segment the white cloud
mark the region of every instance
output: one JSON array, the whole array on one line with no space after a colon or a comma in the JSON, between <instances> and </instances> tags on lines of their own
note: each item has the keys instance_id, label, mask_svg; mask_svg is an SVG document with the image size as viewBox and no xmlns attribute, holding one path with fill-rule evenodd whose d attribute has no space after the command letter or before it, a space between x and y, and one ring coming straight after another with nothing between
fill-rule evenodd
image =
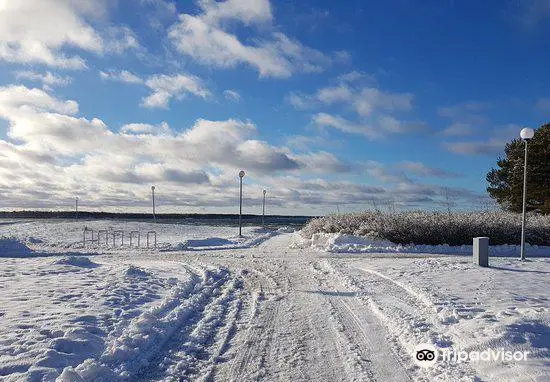
<instances>
[{"instance_id":1,"label":"white cloud","mask_svg":"<svg viewBox=\"0 0 550 382\"><path fill-rule=\"evenodd\" d=\"M225 98L231 101L236 102L240 101L241 97L241 96L236 90L228 89L224 91L223 94Z\"/></svg>"},{"instance_id":2,"label":"white cloud","mask_svg":"<svg viewBox=\"0 0 550 382\"><path fill-rule=\"evenodd\" d=\"M118 71L111 70L106 72L100 70L100 77L105 80L109 80L132 84L142 84L148 87L152 92L150 95L142 99L141 106L148 108L168 108L170 100L174 98L179 100L184 98L188 94L192 94L201 98L206 99L210 97L211 93L205 86L200 78L186 74L177 74L171 75L161 74L153 75L144 80L140 77L126 70Z\"/></svg>"},{"instance_id":3,"label":"white cloud","mask_svg":"<svg viewBox=\"0 0 550 382\"><path fill-rule=\"evenodd\" d=\"M132 123L123 125L120 129L121 132L125 134L135 134L139 135L144 134L162 134L167 135L171 134L171 130L169 126L166 122L163 122L159 125L155 125L143 123Z\"/></svg>"},{"instance_id":4,"label":"white cloud","mask_svg":"<svg viewBox=\"0 0 550 382\"><path fill-rule=\"evenodd\" d=\"M39 89L29 89L22 86L0 87L0 117L9 121L8 137L23 142L22 147L30 149L37 153L65 156L111 157L116 156L119 160L126 158L132 162L145 158L154 158L165 161L171 166L183 163L194 168L203 166L234 167L243 167L253 171L269 172L304 168L308 165L302 162L284 148L277 147L253 138L257 133L256 127L253 123L235 120L219 121L198 120L191 128L179 133L174 132L166 123L155 125L135 123L122 126L119 134L112 132L103 121L96 119L90 120L74 116L78 111L78 104L73 101L62 101ZM107 160L105 166L113 165Z\"/></svg>"},{"instance_id":5,"label":"white cloud","mask_svg":"<svg viewBox=\"0 0 550 382\"><path fill-rule=\"evenodd\" d=\"M342 142L338 142L332 139L318 135L309 136L299 135L295 135L287 137L286 142L286 146L300 151L308 151L312 147L321 146L334 148L335 147L341 147Z\"/></svg>"},{"instance_id":6,"label":"white cloud","mask_svg":"<svg viewBox=\"0 0 550 382\"><path fill-rule=\"evenodd\" d=\"M360 80L365 79L369 81L370 82L376 82L374 76L362 72L356 71L355 70L350 72L342 74L337 77L338 81L344 83L354 83Z\"/></svg>"},{"instance_id":7,"label":"white cloud","mask_svg":"<svg viewBox=\"0 0 550 382\"><path fill-rule=\"evenodd\" d=\"M122 26L118 27L110 27L105 30L103 37L103 50L108 53L121 54L127 50L139 48L140 45L134 32L127 27Z\"/></svg>"},{"instance_id":8,"label":"white cloud","mask_svg":"<svg viewBox=\"0 0 550 382\"><path fill-rule=\"evenodd\" d=\"M332 86L321 88L313 95L306 95L294 92L290 93L289 98L289 102L298 109L304 109L338 104L350 107L361 117L366 117L371 116L380 110L389 111L408 111L412 109L412 103L415 96L411 93L398 93L386 92L374 87L366 86L353 86L347 82L351 79L357 78L360 74L355 72L344 75L348 80L343 80L339 77L340 84L336 86Z\"/></svg>"},{"instance_id":9,"label":"white cloud","mask_svg":"<svg viewBox=\"0 0 550 382\"><path fill-rule=\"evenodd\" d=\"M456 173L444 170L439 168L426 166L426 165L420 162L404 161L399 163L397 167L406 171L413 174L427 177L448 178L455 178L462 175Z\"/></svg>"},{"instance_id":10,"label":"white cloud","mask_svg":"<svg viewBox=\"0 0 550 382\"><path fill-rule=\"evenodd\" d=\"M406 122L398 120L390 116L381 116L376 119L373 124L365 123L356 123L345 119L340 116L326 113L317 113L312 119L314 124L320 127L327 127L336 129L347 133L358 134L362 135L370 139L377 139L385 137L388 134L400 134L427 131L426 125L421 122Z\"/></svg>"},{"instance_id":11,"label":"white cloud","mask_svg":"<svg viewBox=\"0 0 550 382\"><path fill-rule=\"evenodd\" d=\"M495 155L503 151L506 142L498 140L492 139L488 141L457 142L444 142L443 147L456 154L469 155Z\"/></svg>"},{"instance_id":12,"label":"white cloud","mask_svg":"<svg viewBox=\"0 0 550 382\"><path fill-rule=\"evenodd\" d=\"M353 98L353 94L351 90L346 86L340 86L336 87L331 87L323 88L318 91L316 95L316 99L325 104L331 104L339 102L348 102Z\"/></svg>"},{"instance_id":13,"label":"white cloud","mask_svg":"<svg viewBox=\"0 0 550 382\"><path fill-rule=\"evenodd\" d=\"M438 110L438 115L451 120L451 124L443 130L441 132L442 135L449 136L464 136L471 135L476 130L485 129L489 122L488 118L483 114L489 107L488 104L481 102L471 101L445 107L440 107Z\"/></svg>"},{"instance_id":14,"label":"white cloud","mask_svg":"<svg viewBox=\"0 0 550 382\"><path fill-rule=\"evenodd\" d=\"M324 70L331 62L331 58L316 50L305 46L280 32L271 32L266 39L254 38L252 44L243 43L236 35L227 31L227 25L229 21L239 22L248 27L252 24L261 25L271 22L273 18L270 2L266 0L229 0L220 2L208 0L202 0L198 2L203 12L195 16L188 14L181 14L178 22L169 29L169 36L176 49L181 53L186 54L205 64L221 68L232 68L240 64L246 64L257 69L261 77L271 77L286 78L297 72L316 72Z\"/></svg>"},{"instance_id":15,"label":"white cloud","mask_svg":"<svg viewBox=\"0 0 550 382\"><path fill-rule=\"evenodd\" d=\"M424 132L429 130L427 125L422 122L415 122L405 121L399 120L391 116L380 116L377 120L380 127L384 132L397 134L404 133Z\"/></svg>"},{"instance_id":16,"label":"white cloud","mask_svg":"<svg viewBox=\"0 0 550 382\"><path fill-rule=\"evenodd\" d=\"M138 76L126 70L123 70L119 72L111 70L107 72L99 71L101 79L106 80L110 80L115 81L132 84L140 84L144 83L144 80Z\"/></svg>"},{"instance_id":17,"label":"white cloud","mask_svg":"<svg viewBox=\"0 0 550 382\"><path fill-rule=\"evenodd\" d=\"M304 167L314 172L325 173L346 173L352 171L353 167L352 165L343 162L334 155L324 151L319 152L311 153L300 155L295 157L298 162L302 163Z\"/></svg>"},{"instance_id":18,"label":"white cloud","mask_svg":"<svg viewBox=\"0 0 550 382\"><path fill-rule=\"evenodd\" d=\"M310 96L297 92L291 92L288 96L287 98L289 103L294 107L299 110L304 110L312 108L316 105L316 100L315 100Z\"/></svg>"},{"instance_id":19,"label":"white cloud","mask_svg":"<svg viewBox=\"0 0 550 382\"><path fill-rule=\"evenodd\" d=\"M188 75L178 74L173 76L167 75L156 75L148 78L145 84L152 90L152 94L146 97L142 101L142 106L149 108L167 108L171 98L181 99L187 94L191 94L205 99L211 96L209 90L204 87L201 80L197 77Z\"/></svg>"},{"instance_id":20,"label":"white cloud","mask_svg":"<svg viewBox=\"0 0 550 382\"><path fill-rule=\"evenodd\" d=\"M85 59L77 55L69 55L63 52L64 49L77 49L97 54L102 54L112 52L120 52L126 49L137 46L137 42L128 28L110 27L97 29L92 25L93 21L105 18L107 11L105 1L63 0L17 0L19 1L0 1L0 59L4 61L29 64L34 63L68 69L81 69L86 67Z\"/></svg>"},{"instance_id":21,"label":"white cloud","mask_svg":"<svg viewBox=\"0 0 550 382\"><path fill-rule=\"evenodd\" d=\"M297 153L286 147L275 146L260 139L258 129L252 122L233 119L221 121L198 120L190 127L174 130L165 123L158 124L131 123L123 126L116 133L99 118L88 119L79 116L77 102L56 98L42 89L30 89L23 86L0 86L0 117L8 122L8 139L0 141L0 188L6 190L0 201L0 208L45 207L58 208L75 195L80 195L87 207L112 210L116 208L127 210L137 206L148 206L148 191L151 184L157 185L164 205L175 211L197 206L233 206L238 186L237 169L246 169L247 205L254 203L249 195L268 186L272 205L284 206L288 211L332 204L340 199L360 206L373 197L381 202L397 196L401 202L432 203L438 187L417 184L378 165L366 164L365 170L395 186L393 190L383 187L310 178L316 174L347 174L354 171L359 171L360 167L341 160L333 154L325 151Z\"/></svg>"},{"instance_id":22,"label":"white cloud","mask_svg":"<svg viewBox=\"0 0 550 382\"><path fill-rule=\"evenodd\" d=\"M319 113L313 116L313 121L317 126L333 128L347 133L358 134L363 135L368 138L373 139L380 138L380 133L373 127L369 125L365 124L357 124L347 120L339 116L335 116L327 113Z\"/></svg>"},{"instance_id":23,"label":"white cloud","mask_svg":"<svg viewBox=\"0 0 550 382\"><path fill-rule=\"evenodd\" d=\"M34 112L47 111L72 115L78 113L78 104L74 101L63 101L51 96L43 90L39 89L29 89L23 86L18 86L13 85L0 88L0 114L4 117L8 117L17 110L24 111L30 110Z\"/></svg>"},{"instance_id":24,"label":"white cloud","mask_svg":"<svg viewBox=\"0 0 550 382\"><path fill-rule=\"evenodd\" d=\"M219 2L215 0L201 0L197 3L202 7L204 20L212 24L219 24L220 21L227 20L236 20L240 21L246 25L255 24L260 24L272 21L273 18L271 6L269 0L228 0Z\"/></svg>"},{"instance_id":25,"label":"white cloud","mask_svg":"<svg viewBox=\"0 0 550 382\"><path fill-rule=\"evenodd\" d=\"M65 86L71 83L72 79L68 76L60 76L56 74L52 73L48 71L44 73L37 72L33 71L16 71L15 75L17 79L25 79L42 82L43 85L48 87L55 86Z\"/></svg>"},{"instance_id":26,"label":"white cloud","mask_svg":"<svg viewBox=\"0 0 550 382\"><path fill-rule=\"evenodd\" d=\"M503 152L506 143L515 138L519 138L519 133L522 127L515 124L510 124L503 126L499 126L486 133L487 139L480 141L469 141L447 142L442 142L442 147L446 148L447 150L456 154L467 155L488 155L492 156Z\"/></svg>"},{"instance_id":27,"label":"white cloud","mask_svg":"<svg viewBox=\"0 0 550 382\"><path fill-rule=\"evenodd\" d=\"M376 88L367 88L362 89L359 95L356 96L353 102L355 109L360 116L367 116L372 114L374 110L378 109L389 110L397 110L406 111L412 109L412 102L414 97L412 93L396 93L384 92Z\"/></svg>"},{"instance_id":28,"label":"white cloud","mask_svg":"<svg viewBox=\"0 0 550 382\"><path fill-rule=\"evenodd\" d=\"M159 30L163 30L166 23L170 23L177 19L177 9L175 5L172 1L166 0L139 0L141 6L145 8L142 14L147 20L149 25L154 29Z\"/></svg>"},{"instance_id":29,"label":"white cloud","mask_svg":"<svg viewBox=\"0 0 550 382\"><path fill-rule=\"evenodd\" d=\"M458 123L458 122L452 124L442 131L442 134L448 136L462 136L471 135L473 132L473 126L467 123Z\"/></svg>"}]
</instances>

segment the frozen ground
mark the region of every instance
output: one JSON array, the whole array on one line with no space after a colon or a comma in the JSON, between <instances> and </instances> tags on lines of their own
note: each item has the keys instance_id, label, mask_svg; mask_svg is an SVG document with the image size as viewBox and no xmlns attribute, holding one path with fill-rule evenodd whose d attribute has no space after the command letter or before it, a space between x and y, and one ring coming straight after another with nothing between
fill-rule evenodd
<instances>
[{"instance_id":1,"label":"frozen ground","mask_svg":"<svg viewBox=\"0 0 550 382\"><path fill-rule=\"evenodd\" d=\"M42 221L12 222L0 221L0 381L134 381L207 380L236 381L264 380L297 381L407 381L550 381L550 259L539 256L523 263L507 257L491 258L491 268L474 267L467 256L438 254L436 248L423 248L424 255L388 249L379 253L333 254L284 230L273 232L246 227L243 240L235 237L235 227L184 226L104 221L85 222ZM411 355L418 343L431 343L443 349L474 350L497 349L530 351L528 361L439 362L432 368L418 368ZM160 249L81 245L83 224L93 229L157 230ZM346 244L365 245L347 237Z\"/></svg>"}]
</instances>

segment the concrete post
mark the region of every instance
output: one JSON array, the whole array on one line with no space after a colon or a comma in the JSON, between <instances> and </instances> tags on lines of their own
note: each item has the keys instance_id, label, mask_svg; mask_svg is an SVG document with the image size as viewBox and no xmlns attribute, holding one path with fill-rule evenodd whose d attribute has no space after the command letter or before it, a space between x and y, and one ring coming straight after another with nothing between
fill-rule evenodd
<instances>
[{"instance_id":1,"label":"concrete post","mask_svg":"<svg viewBox=\"0 0 550 382\"><path fill-rule=\"evenodd\" d=\"M485 267L489 266L488 262L489 252L489 237L478 237L473 239L473 263L480 266Z\"/></svg>"}]
</instances>

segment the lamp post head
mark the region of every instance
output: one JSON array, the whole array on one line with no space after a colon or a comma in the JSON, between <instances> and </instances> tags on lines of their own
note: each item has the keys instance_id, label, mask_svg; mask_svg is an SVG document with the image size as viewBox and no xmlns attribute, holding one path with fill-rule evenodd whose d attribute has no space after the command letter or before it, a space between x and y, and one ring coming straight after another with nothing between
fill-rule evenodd
<instances>
[{"instance_id":1,"label":"lamp post head","mask_svg":"<svg viewBox=\"0 0 550 382\"><path fill-rule=\"evenodd\" d=\"M151 190L154 191L155 190L155 186L151 186Z\"/></svg>"},{"instance_id":2,"label":"lamp post head","mask_svg":"<svg viewBox=\"0 0 550 382\"><path fill-rule=\"evenodd\" d=\"M530 128L523 128L520 133L521 140L522 139L526 141L532 139L534 136L534 129Z\"/></svg>"},{"instance_id":3,"label":"lamp post head","mask_svg":"<svg viewBox=\"0 0 550 382\"><path fill-rule=\"evenodd\" d=\"M243 178L245 175L245 171L241 170L238 175L239 175L240 178Z\"/></svg>"}]
</instances>

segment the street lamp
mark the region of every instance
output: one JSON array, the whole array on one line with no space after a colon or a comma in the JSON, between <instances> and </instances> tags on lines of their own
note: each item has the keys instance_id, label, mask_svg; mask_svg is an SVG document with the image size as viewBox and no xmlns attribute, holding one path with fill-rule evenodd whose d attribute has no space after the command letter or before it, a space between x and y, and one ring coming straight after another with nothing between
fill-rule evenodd
<instances>
[{"instance_id":1,"label":"street lamp","mask_svg":"<svg viewBox=\"0 0 550 382\"><path fill-rule=\"evenodd\" d=\"M78 220L78 200L79 200L77 196L75 199L75 220Z\"/></svg>"},{"instance_id":2,"label":"street lamp","mask_svg":"<svg viewBox=\"0 0 550 382\"><path fill-rule=\"evenodd\" d=\"M239 237L242 237L242 186L243 178L245 175L245 171L241 170L238 175L239 175L240 181L240 198L239 217Z\"/></svg>"},{"instance_id":3,"label":"street lamp","mask_svg":"<svg viewBox=\"0 0 550 382\"><path fill-rule=\"evenodd\" d=\"M152 196L152 200L153 216L154 222L156 222L155 207L155 195L154 190L155 192L155 186L151 186Z\"/></svg>"},{"instance_id":4,"label":"street lamp","mask_svg":"<svg viewBox=\"0 0 550 382\"><path fill-rule=\"evenodd\" d=\"M527 174L528 152L528 141L532 139L534 135L534 130L531 128L525 128L521 130L520 135L521 139L525 142L525 149L524 170L523 193L522 221L521 241L520 260L525 260L525 236L526 214L526 204L527 182Z\"/></svg>"},{"instance_id":5,"label":"street lamp","mask_svg":"<svg viewBox=\"0 0 550 382\"><path fill-rule=\"evenodd\" d=\"M263 200L262 217L262 225L265 229L265 212L266 196L266 192L267 192L264 188L263 193Z\"/></svg>"}]
</instances>

